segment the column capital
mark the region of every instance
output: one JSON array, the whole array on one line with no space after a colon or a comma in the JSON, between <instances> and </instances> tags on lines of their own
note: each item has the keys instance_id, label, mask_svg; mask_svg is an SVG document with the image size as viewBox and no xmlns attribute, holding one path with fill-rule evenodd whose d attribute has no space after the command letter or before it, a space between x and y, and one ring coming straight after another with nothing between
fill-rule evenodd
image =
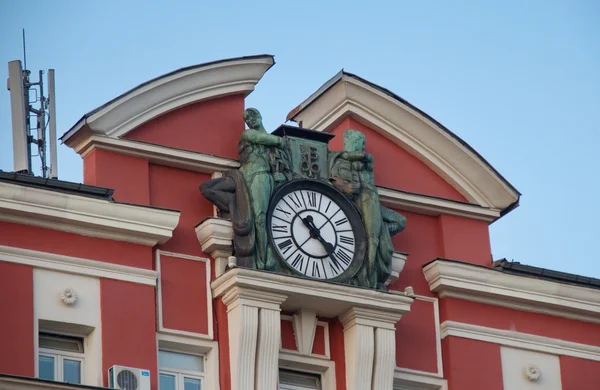
<instances>
[{"instance_id":1,"label":"column capital","mask_svg":"<svg viewBox=\"0 0 600 390\"><path fill-rule=\"evenodd\" d=\"M202 247L202 251L210 255L215 261L215 273L217 277L224 273L228 262L228 257L232 255L233 251L233 227L230 221L224 219L213 217L205 219L199 224L195 228L197 238Z\"/></svg>"},{"instance_id":2,"label":"column capital","mask_svg":"<svg viewBox=\"0 0 600 390\"><path fill-rule=\"evenodd\" d=\"M381 328L394 330L397 323L405 312L393 312L361 307L353 307L338 317L345 331L355 325L363 325L375 328Z\"/></svg>"}]
</instances>

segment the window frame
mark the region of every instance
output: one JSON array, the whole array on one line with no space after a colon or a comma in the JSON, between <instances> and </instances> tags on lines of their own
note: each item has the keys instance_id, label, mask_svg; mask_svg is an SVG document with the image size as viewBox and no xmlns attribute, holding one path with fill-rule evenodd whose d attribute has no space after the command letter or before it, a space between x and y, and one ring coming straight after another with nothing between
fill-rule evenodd
<instances>
[{"instance_id":1,"label":"window frame","mask_svg":"<svg viewBox=\"0 0 600 390\"><path fill-rule=\"evenodd\" d=\"M205 354L194 353L190 352L183 352L180 350L168 348L158 348L159 355L161 351L199 357L203 360L203 372L167 367L158 366L159 378L160 383L160 374L175 376L176 379L175 384L176 385L175 390L184 390L185 378L196 379L200 381L200 388L205 389L205 370L207 362L207 358Z\"/></svg>"},{"instance_id":2,"label":"window frame","mask_svg":"<svg viewBox=\"0 0 600 390\"><path fill-rule=\"evenodd\" d=\"M321 373L307 372L295 370L291 370L287 368L283 368L279 367L279 375L282 371L286 371L298 376L302 376L315 378L317 381L318 388L303 386L303 385L284 383L286 384L281 384L280 380L278 380L278 390L323 390L323 379Z\"/></svg>"},{"instance_id":3,"label":"window frame","mask_svg":"<svg viewBox=\"0 0 600 390\"><path fill-rule=\"evenodd\" d=\"M39 365L40 357L50 357L55 359L54 370L54 379L51 381L58 382L76 384L85 384L85 357L84 353L79 353L47 348L38 348L37 364ZM64 382L64 359L78 361L80 362L80 383ZM40 375L38 372L38 379Z\"/></svg>"}]
</instances>

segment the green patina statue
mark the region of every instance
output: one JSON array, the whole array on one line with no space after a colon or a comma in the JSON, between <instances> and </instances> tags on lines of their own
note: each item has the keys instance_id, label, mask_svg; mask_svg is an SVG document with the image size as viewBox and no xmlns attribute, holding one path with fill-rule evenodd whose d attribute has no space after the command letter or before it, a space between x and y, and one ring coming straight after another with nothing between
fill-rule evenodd
<instances>
[{"instance_id":1,"label":"green patina statue","mask_svg":"<svg viewBox=\"0 0 600 390\"><path fill-rule=\"evenodd\" d=\"M331 153L329 161L331 182L352 201L361 212L368 243L367 250L367 259L354 279L353 284L375 288L384 288L384 283L391 272L391 258L394 251L391 236L403 230L406 225L406 217L380 205L378 192L374 180L374 163L373 156L365 151L365 137L361 132L354 130L347 130L344 134L344 151Z\"/></svg>"},{"instance_id":2,"label":"green patina statue","mask_svg":"<svg viewBox=\"0 0 600 390\"><path fill-rule=\"evenodd\" d=\"M273 134L266 133L259 110L248 108L242 115L248 127L241 135L238 146L240 168L224 172L222 177L206 181L200 187L202 194L218 207L220 216L231 220L234 232L233 243L238 266L290 274L289 268L282 267L269 240L267 221L269 204L276 190L290 181L314 180L333 185L359 210L367 244L366 256L360 260L362 264L356 274L343 283L372 288L385 289L384 283L391 273L391 262L393 251L391 236L403 230L406 225L406 218L390 209L381 206L377 189L374 182L373 156L365 151L365 136L359 131L349 130L344 133L344 150L340 152L329 152L326 140L333 136L288 126L284 133L277 131ZM319 236L318 228L310 233Z\"/></svg>"}]
</instances>

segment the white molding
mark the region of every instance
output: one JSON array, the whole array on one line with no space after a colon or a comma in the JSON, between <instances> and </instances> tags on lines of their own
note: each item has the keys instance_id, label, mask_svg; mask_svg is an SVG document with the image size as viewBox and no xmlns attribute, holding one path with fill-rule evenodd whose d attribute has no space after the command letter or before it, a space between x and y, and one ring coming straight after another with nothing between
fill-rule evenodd
<instances>
[{"instance_id":1,"label":"white molding","mask_svg":"<svg viewBox=\"0 0 600 390\"><path fill-rule=\"evenodd\" d=\"M15 184L0 182L0 220L95 237L129 242L151 246L164 243L172 237L172 233L178 224L180 211L169 210L119 203L78 195Z\"/></svg>"},{"instance_id":2,"label":"white molding","mask_svg":"<svg viewBox=\"0 0 600 390\"><path fill-rule=\"evenodd\" d=\"M155 286L158 275L156 271L106 262L86 259L14 247L4 246L0 246L0 261L28 265L36 268L94 277L112 279L146 285Z\"/></svg>"},{"instance_id":3,"label":"white molding","mask_svg":"<svg viewBox=\"0 0 600 390\"><path fill-rule=\"evenodd\" d=\"M420 295L414 295L415 300L419 300L432 303L433 307L435 329L436 349L436 362L437 372L433 373L425 371L418 370L414 370L402 368L401 369L411 373L428 375L430 376L432 375L436 377L443 378L444 375L443 370L443 360L442 356L441 335L440 323L439 300L437 297L431 297Z\"/></svg>"},{"instance_id":4,"label":"white molding","mask_svg":"<svg viewBox=\"0 0 600 390\"><path fill-rule=\"evenodd\" d=\"M11 376L4 374L0 374L0 390L85 390L96 389L101 390L105 388L101 387L91 387L87 385L76 385L59 382L55 382L19 376Z\"/></svg>"},{"instance_id":5,"label":"white molding","mask_svg":"<svg viewBox=\"0 0 600 390\"><path fill-rule=\"evenodd\" d=\"M317 327L322 326L324 329L324 333L325 353L324 355L312 353L312 350L314 346L314 339L310 354L303 356L310 356L318 358L324 358L331 359L330 346L329 323L325 321L317 321L316 324ZM292 322L292 324L295 328L294 317L290 315L281 315L281 320L286 321ZM281 345L280 347L281 352L296 354L303 355L297 350L284 349ZM294 327L294 335L297 336L297 334ZM295 339L296 347L298 344L297 339Z\"/></svg>"},{"instance_id":6,"label":"white molding","mask_svg":"<svg viewBox=\"0 0 600 390\"><path fill-rule=\"evenodd\" d=\"M81 140L73 149L83 157L96 149L100 149L147 159L150 163L209 174L218 173L237 168L241 165L237 160L196 152L173 148L127 139L116 139L99 135L92 135ZM500 217L500 211L496 209L485 208L477 205L444 199L382 187L378 187L381 202L384 206L434 216L446 214L490 222Z\"/></svg>"},{"instance_id":7,"label":"white molding","mask_svg":"<svg viewBox=\"0 0 600 390\"><path fill-rule=\"evenodd\" d=\"M253 91L255 86L265 73L274 63L273 56L257 56L253 57L239 58L193 66L158 77L143 84L127 92L87 115L60 138L65 144L80 129L86 125L94 132L117 138L122 136L133 129L165 113L190 104L210 99L236 94L242 94L247 95Z\"/></svg>"},{"instance_id":8,"label":"white molding","mask_svg":"<svg viewBox=\"0 0 600 390\"><path fill-rule=\"evenodd\" d=\"M318 355L307 356L296 353L291 353L288 350L279 352L279 366L281 368L317 374L321 374L322 384L322 388L325 390L336 390L335 362Z\"/></svg>"},{"instance_id":9,"label":"white molding","mask_svg":"<svg viewBox=\"0 0 600 390\"><path fill-rule=\"evenodd\" d=\"M213 319L212 296L212 292L210 288L211 270L211 263L209 259L190 255L159 250L156 250L156 268L159 275L161 271L161 255L187 260L203 262L206 266L207 312L206 314L208 323L208 333L206 334L196 332L192 332L174 329L166 328L163 323L163 312L162 289L160 275L158 279L157 299L158 323L158 331L162 333L192 338L213 340Z\"/></svg>"},{"instance_id":10,"label":"white molding","mask_svg":"<svg viewBox=\"0 0 600 390\"><path fill-rule=\"evenodd\" d=\"M344 117L349 115L356 118L415 156L436 172L464 196L469 202L488 208L502 210L519 200L519 194L513 189L481 158L438 124L413 107L350 75L342 73L337 80L333 80L330 87L317 92L288 117L297 122L302 122L303 127L321 131L327 131L337 124Z\"/></svg>"},{"instance_id":11,"label":"white molding","mask_svg":"<svg viewBox=\"0 0 600 390\"><path fill-rule=\"evenodd\" d=\"M294 330L298 352L305 355L311 355L314 343L317 324L316 310L306 308L302 308L292 316Z\"/></svg>"},{"instance_id":12,"label":"white molding","mask_svg":"<svg viewBox=\"0 0 600 390\"><path fill-rule=\"evenodd\" d=\"M233 253L233 227L231 221L214 217L204 219L195 229L196 235L204 253L208 253L215 261L215 277L218 277L224 273L228 264L228 259Z\"/></svg>"},{"instance_id":13,"label":"white molding","mask_svg":"<svg viewBox=\"0 0 600 390\"><path fill-rule=\"evenodd\" d=\"M470 339L512 347L551 354L567 356L596 361L600 361L600 346L589 345L531 334L508 330L487 327L452 321L445 321L441 324L442 338L450 337L450 336Z\"/></svg>"},{"instance_id":14,"label":"white molding","mask_svg":"<svg viewBox=\"0 0 600 390\"><path fill-rule=\"evenodd\" d=\"M423 272L432 292L438 293L441 298L450 297L538 313L546 314L595 323L600 323L600 290L582 287L540 279L509 274L491 268L453 261L439 259L429 264L423 268Z\"/></svg>"},{"instance_id":15,"label":"white molding","mask_svg":"<svg viewBox=\"0 0 600 390\"><path fill-rule=\"evenodd\" d=\"M136 157L145 158L154 164L163 165L198 172L211 174L214 172L222 172L231 169L235 169L240 166L239 162L236 160L203 153L168 147L124 138L118 139L100 135L91 135L78 142L73 148L82 158L86 156L95 149L106 150Z\"/></svg>"},{"instance_id":16,"label":"white molding","mask_svg":"<svg viewBox=\"0 0 600 390\"><path fill-rule=\"evenodd\" d=\"M383 187L378 187L379 194L381 203L386 207L405 210L427 215L437 216L443 214L451 215L491 222L501 217L499 209L488 208L477 205L444 199L396 190Z\"/></svg>"},{"instance_id":17,"label":"white molding","mask_svg":"<svg viewBox=\"0 0 600 390\"><path fill-rule=\"evenodd\" d=\"M379 310L387 312L387 318L403 315L409 311L413 299L399 294L318 281L245 268L233 268L212 282L213 294L215 298L223 295L234 286L255 291L258 295L283 294L288 297L281 305L282 311L295 312L304 307L309 307L315 309L318 316L330 318L336 317L357 306L366 309Z\"/></svg>"},{"instance_id":18,"label":"white molding","mask_svg":"<svg viewBox=\"0 0 600 390\"><path fill-rule=\"evenodd\" d=\"M448 390L447 380L441 378L430 373L412 370L396 367L394 374L394 390Z\"/></svg>"},{"instance_id":19,"label":"white molding","mask_svg":"<svg viewBox=\"0 0 600 390\"><path fill-rule=\"evenodd\" d=\"M205 356L205 362L204 379L206 383L207 390L220 390L219 363L219 355L218 342L187 337L180 335L157 333L157 349L165 349L176 352L196 354L201 354Z\"/></svg>"}]
</instances>

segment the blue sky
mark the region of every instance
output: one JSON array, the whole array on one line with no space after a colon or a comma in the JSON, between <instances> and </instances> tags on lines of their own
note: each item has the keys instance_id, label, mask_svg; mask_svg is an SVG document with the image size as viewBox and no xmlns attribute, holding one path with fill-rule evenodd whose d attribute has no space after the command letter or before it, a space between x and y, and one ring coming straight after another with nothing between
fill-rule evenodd
<instances>
[{"instance_id":1,"label":"blue sky","mask_svg":"<svg viewBox=\"0 0 600 390\"><path fill-rule=\"evenodd\" d=\"M229 57L266 53L275 55L276 63L246 102L262 111L267 128L274 128L285 120L286 113L342 68L394 91L444 124L476 149L523 194L520 207L490 227L493 256L547 268L600 277L600 266L595 245L600 239L599 173L600 169L600 3L593 1L398 1L179 1L159 2L139 1L35 1L27 1L28 7L7 0L0 5L0 80L7 79L7 61L22 58L21 27L27 31L27 63L29 70L56 68L58 131L60 135L87 112L144 81L181 67ZM9 92L0 93L0 170L12 170ZM81 158L65 146L59 146L59 178L82 182Z\"/></svg>"}]
</instances>

